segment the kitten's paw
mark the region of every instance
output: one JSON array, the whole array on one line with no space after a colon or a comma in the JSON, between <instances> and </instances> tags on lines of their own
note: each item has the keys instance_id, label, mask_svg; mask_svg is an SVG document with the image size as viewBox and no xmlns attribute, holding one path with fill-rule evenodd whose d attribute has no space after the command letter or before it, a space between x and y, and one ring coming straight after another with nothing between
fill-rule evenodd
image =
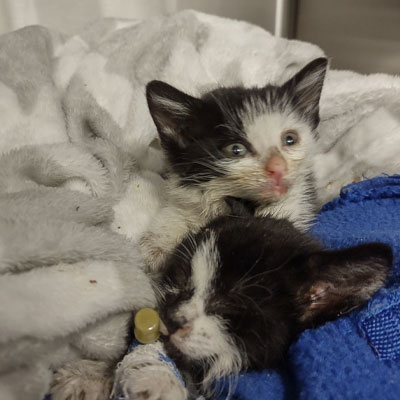
<instances>
[{"instance_id":1,"label":"kitten's paw","mask_svg":"<svg viewBox=\"0 0 400 400\"><path fill-rule=\"evenodd\" d=\"M110 374L109 365L101 361L83 360L68 363L55 373L50 392L52 396L52 400L105 400L109 399L112 385L112 375Z\"/></svg>"},{"instance_id":2,"label":"kitten's paw","mask_svg":"<svg viewBox=\"0 0 400 400\"><path fill-rule=\"evenodd\" d=\"M159 354L161 347L160 343L148 345L138 346L134 351L126 355L119 365L115 375L115 381L113 391L114 396L132 400L186 400L188 397L188 392L180 378L174 371L169 364L159 359Z\"/></svg>"},{"instance_id":3,"label":"kitten's paw","mask_svg":"<svg viewBox=\"0 0 400 400\"><path fill-rule=\"evenodd\" d=\"M120 383L119 391L122 395L122 397L131 400L186 400L188 397L187 391L175 375L162 365L157 366L153 365L144 365L138 368L140 369L133 368L125 370L124 377Z\"/></svg>"}]
</instances>

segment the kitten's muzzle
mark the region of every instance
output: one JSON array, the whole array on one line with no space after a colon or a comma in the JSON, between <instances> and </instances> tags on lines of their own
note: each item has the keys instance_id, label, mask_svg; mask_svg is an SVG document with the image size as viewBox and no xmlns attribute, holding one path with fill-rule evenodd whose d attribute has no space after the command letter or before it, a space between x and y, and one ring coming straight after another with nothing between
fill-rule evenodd
<instances>
[{"instance_id":1,"label":"kitten's muzzle","mask_svg":"<svg viewBox=\"0 0 400 400\"><path fill-rule=\"evenodd\" d=\"M171 336L177 334L177 336L185 336L188 332L190 329L190 325L185 318L180 318L179 322L176 319L164 318L160 321L160 333L164 336Z\"/></svg>"},{"instance_id":2,"label":"kitten's muzzle","mask_svg":"<svg viewBox=\"0 0 400 400\"><path fill-rule=\"evenodd\" d=\"M189 334L192 329L191 324L189 323L187 323L175 331L171 336L173 336L182 339L189 335Z\"/></svg>"},{"instance_id":3,"label":"kitten's muzzle","mask_svg":"<svg viewBox=\"0 0 400 400\"><path fill-rule=\"evenodd\" d=\"M287 164L283 157L278 153L274 153L268 160L264 168L267 176L274 182L273 190L280 194L284 194L287 190L287 186L284 181L284 178L287 172Z\"/></svg>"},{"instance_id":4,"label":"kitten's muzzle","mask_svg":"<svg viewBox=\"0 0 400 400\"><path fill-rule=\"evenodd\" d=\"M269 190L272 194L280 196L286 193L288 189L287 181L286 181L285 177L287 173L287 164L284 158L278 153L273 153L267 161L264 168L267 177L271 180L271 184Z\"/></svg>"},{"instance_id":5,"label":"kitten's muzzle","mask_svg":"<svg viewBox=\"0 0 400 400\"><path fill-rule=\"evenodd\" d=\"M169 342L177 346L191 333L192 327L190 323L185 321L182 325L178 323L174 322L171 326L169 324L168 326L161 321L160 328L160 332L163 337L164 341Z\"/></svg>"}]
</instances>

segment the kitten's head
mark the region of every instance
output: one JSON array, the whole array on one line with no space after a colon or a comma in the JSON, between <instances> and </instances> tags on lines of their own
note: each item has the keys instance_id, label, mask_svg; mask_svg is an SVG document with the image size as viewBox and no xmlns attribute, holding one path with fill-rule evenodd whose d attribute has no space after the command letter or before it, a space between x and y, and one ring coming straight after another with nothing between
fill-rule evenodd
<instances>
[{"instance_id":1,"label":"kitten's head","mask_svg":"<svg viewBox=\"0 0 400 400\"><path fill-rule=\"evenodd\" d=\"M207 93L200 98L192 97L161 81L152 81L147 86L147 98L150 111L158 131L162 146L172 169L181 179L183 184L197 184L215 194L218 199L227 196L241 197L261 203L269 203L277 200L286 194L301 176L304 185L304 177L309 173L312 150L316 134L315 130L319 122L319 101L327 65L326 58L319 58L308 64L292 78L281 86L268 85L264 87L247 89L242 87L220 88Z\"/></svg>"},{"instance_id":2,"label":"kitten's head","mask_svg":"<svg viewBox=\"0 0 400 400\"><path fill-rule=\"evenodd\" d=\"M313 327L346 313L363 304L384 284L392 259L391 248L382 244L367 244L340 251L324 250L307 236L299 232L288 221L269 218L248 217L244 220L237 217L221 217L195 236L187 239L178 247L167 263L164 275L160 282L165 294L160 306L160 312L169 334L165 339L166 347L181 369L190 371L206 390L214 380L234 374L245 368L254 369L271 368L281 361L291 342L302 330Z\"/></svg>"}]
</instances>

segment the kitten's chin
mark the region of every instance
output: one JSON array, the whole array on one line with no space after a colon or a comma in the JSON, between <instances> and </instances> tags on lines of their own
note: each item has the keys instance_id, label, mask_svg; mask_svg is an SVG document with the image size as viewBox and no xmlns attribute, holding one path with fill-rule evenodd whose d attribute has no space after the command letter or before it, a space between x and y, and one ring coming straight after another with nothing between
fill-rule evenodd
<instances>
[{"instance_id":1,"label":"kitten's chin","mask_svg":"<svg viewBox=\"0 0 400 400\"><path fill-rule=\"evenodd\" d=\"M273 195L277 196L279 198L283 195L287 193L288 189L289 188L285 185L275 185L272 190Z\"/></svg>"},{"instance_id":2,"label":"kitten's chin","mask_svg":"<svg viewBox=\"0 0 400 400\"><path fill-rule=\"evenodd\" d=\"M269 202L273 202L277 201L288 192L289 186L287 183L283 182L280 184L273 185L269 184L264 187L261 188L260 193L261 200L263 201L267 200Z\"/></svg>"}]
</instances>

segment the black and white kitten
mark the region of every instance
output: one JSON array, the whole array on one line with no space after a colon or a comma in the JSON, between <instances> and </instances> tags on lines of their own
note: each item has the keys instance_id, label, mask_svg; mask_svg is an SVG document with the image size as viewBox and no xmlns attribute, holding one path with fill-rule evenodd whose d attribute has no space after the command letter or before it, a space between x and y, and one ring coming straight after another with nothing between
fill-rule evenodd
<instances>
[{"instance_id":1,"label":"black and white kitten","mask_svg":"<svg viewBox=\"0 0 400 400\"><path fill-rule=\"evenodd\" d=\"M248 89L241 87L219 88L205 94L200 98L192 97L161 81L151 81L147 87L147 98L150 111L158 131L162 147L166 156L169 168L169 178L167 182L168 204L157 218L150 230L143 238L141 244L146 260L152 270L156 270L165 260L166 255L190 232L196 232L213 218L229 212L223 199L227 195L254 202L256 215L270 215L287 218L304 231L315 213L315 197L313 181L313 164L314 146L317 135L316 130L319 120L319 101L327 66L326 58L320 58L311 62L282 86L269 86Z\"/></svg>"},{"instance_id":2,"label":"black and white kitten","mask_svg":"<svg viewBox=\"0 0 400 400\"><path fill-rule=\"evenodd\" d=\"M282 360L290 344L299 333L308 328L312 328L349 312L366 302L384 283L392 262L391 248L383 244L372 243L337 251L324 249L307 235L299 231L287 220L278 220L270 217L236 216L223 216L213 221L196 235L189 235L175 250L168 260L159 283L164 293L160 307L160 315L166 326L164 346L181 371L191 378L194 391L212 398L213 381L234 375L245 369L260 370L277 366ZM157 386L157 374L151 377ZM187 392L179 398L186 398Z\"/></svg>"}]
</instances>

